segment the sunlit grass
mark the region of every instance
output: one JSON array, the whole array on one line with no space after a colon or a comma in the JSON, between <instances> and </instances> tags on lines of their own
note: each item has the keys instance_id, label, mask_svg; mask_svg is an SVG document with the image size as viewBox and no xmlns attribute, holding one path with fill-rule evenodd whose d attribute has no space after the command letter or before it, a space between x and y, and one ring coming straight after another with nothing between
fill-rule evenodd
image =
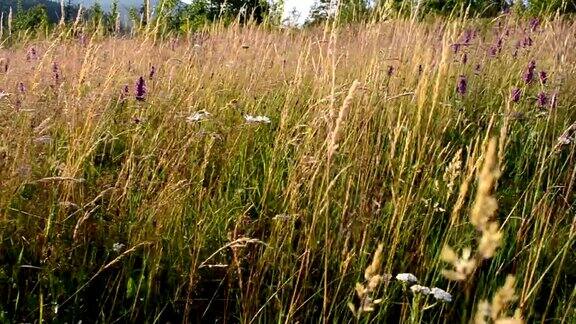
<instances>
[{"instance_id":1,"label":"sunlit grass","mask_svg":"<svg viewBox=\"0 0 576 324\"><path fill-rule=\"evenodd\" d=\"M260 322L464 322L484 316L478 309L505 304L494 319L514 314L528 322L549 320L568 323L575 320L575 172L574 139L576 68L576 24L560 20L543 21L533 32L528 21L504 16L495 21L399 21L302 30L276 30L254 26L213 26L202 33L160 41L144 35L132 38L72 37L67 32L36 40L23 40L0 50L0 90L8 95L0 97L0 265L1 313L5 321L111 321ZM452 247L451 264L463 257L467 248L478 253L474 266L458 281L449 281L441 274L451 266L440 259L447 246ZM408 283L395 279L398 273L413 273L420 285L449 292L450 302L416 292ZM537 73L528 85L524 76L532 60L547 76L545 84ZM484 173L486 154L494 165ZM512 92L522 90L516 103Z\"/></svg>"}]
</instances>

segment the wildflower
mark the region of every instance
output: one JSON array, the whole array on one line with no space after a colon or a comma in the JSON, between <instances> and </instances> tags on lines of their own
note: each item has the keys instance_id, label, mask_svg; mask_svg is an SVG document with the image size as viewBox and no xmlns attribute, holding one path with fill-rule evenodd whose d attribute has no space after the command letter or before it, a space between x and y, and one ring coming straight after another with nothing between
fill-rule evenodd
<instances>
[{"instance_id":1,"label":"wildflower","mask_svg":"<svg viewBox=\"0 0 576 324\"><path fill-rule=\"evenodd\" d=\"M393 72L394 72L394 68L393 66L389 66L387 72L387 74L389 77L392 76Z\"/></svg>"},{"instance_id":2,"label":"wildflower","mask_svg":"<svg viewBox=\"0 0 576 324\"><path fill-rule=\"evenodd\" d=\"M57 63L53 63L52 68L53 80L54 78L55 83L59 83L60 79L60 71L59 67Z\"/></svg>"},{"instance_id":3,"label":"wildflower","mask_svg":"<svg viewBox=\"0 0 576 324\"><path fill-rule=\"evenodd\" d=\"M26 91L26 90L25 86L23 82L19 82L18 87L19 92L21 93L25 93Z\"/></svg>"},{"instance_id":4,"label":"wildflower","mask_svg":"<svg viewBox=\"0 0 576 324\"><path fill-rule=\"evenodd\" d=\"M125 246L125 244L119 243L117 242L113 244L112 248L114 252L119 253Z\"/></svg>"},{"instance_id":5,"label":"wildflower","mask_svg":"<svg viewBox=\"0 0 576 324\"><path fill-rule=\"evenodd\" d=\"M121 99L124 99L128 97L129 93L129 86L126 84L125 84L122 89L121 94Z\"/></svg>"},{"instance_id":6,"label":"wildflower","mask_svg":"<svg viewBox=\"0 0 576 324\"><path fill-rule=\"evenodd\" d=\"M145 101L146 89L145 81L143 77L140 77L137 82L136 84L135 91L135 96L136 100L141 101Z\"/></svg>"},{"instance_id":7,"label":"wildflower","mask_svg":"<svg viewBox=\"0 0 576 324\"><path fill-rule=\"evenodd\" d=\"M526 84L530 84L533 80L534 76L534 70L529 68L530 69L527 69L523 76L523 79Z\"/></svg>"},{"instance_id":8,"label":"wildflower","mask_svg":"<svg viewBox=\"0 0 576 324\"><path fill-rule=\"evenodd\" d=\"M155 66L152 66L149 73L149 79L152 79L154 76L156 72L156 70Z\"/></svg>"},{"instance_id":9,"label":"wildflower","mask_svg":"<svg viewBox=\"0 0 576 324\"><path fill-rule=\"evenodd\" d=\"M457 54L459 51L461 44L457 43L453 44L451 46L454 54Z\"/></svg>"},{"instance_id":10,"label":"wildflower","mask_svg":"<svg viewBox=\"0 0 576 324\"><path fill-rule=\"evenodd\" d=\"M543 85L547 83L547 81L548 77L546 72L544 71L540 71L539 76L540 80Z\"/></svg>"},{"instance_id":11,"label":"wildflower","mask_svg":"<svg viewBox=\"0 0 576 324\"><path fill-rule=\"evenodd\" d=\"M489 49L489 56L491 57L495 57L497 54L498 50L496 46L491 46Z\"/></svg>"},{"instance_id":12,"label":"wildflower","mask_svg":"<svg viewBox=\"0 0 576 324\"><path fill-rule=\"evenodd\" d=\"M462 96L466 94L467 90L467 80L465 76L464 75L460 75L457 86L456 90L458 94L462 95Z\"/></svg>"},{"instance_id":13,"label":"wildflower","mask_svg":"<svg viewBox=\"0 0 576 324\"><path fill-rule=\"evenodd\" d=\"M531 37L529 36L528 36L523 39L523 44L522 44L524 48L529 47L531 47L533 45L533 41Z\"/></svg>"},{"instance_id":14,"label":"wildflower","mask_svg":"<svg viewBox=\"0 0 576 324\"><path fill-rule=\"evenodd\" d=\"M533 33L537 28L538 28L540 24L540 20L537 18L532 18L530 22L530 28Z\"/></svg>"},{"instance_id":15,"label":"wildflower","mask_svg":"<svg viewBox=\"0 0 576 324\"><path fill-rule=\"evenodd\" d=\"M416 282L418 281L417 277L410 273L399 273L401 274L397 274L395 278L400 281L409 283L412 282Z\"/></svg>"},{"instance_id":16,"label":"wildflower","mask_svg":"<svg viewBox=\"0 0 576 324\"><path fill-rule=\"evenodd\" d=\"M422 74L423 70L423 68L422 64L419 64L418 69L418 73L421 74Z\"/></svg>"},{"instance_id":17,"label":"wildflower","mask_svg":"<svg viewBox=\"0 0 576 324\"><path fill-rule=\"evenodd\" d=\"M444 290L436 287L435 287L431 289L431 293L434 297L436 299L440 301L449 302L453 301L452 300L452 295Z\"/></svg>"},{"instance_id":18,"label":"wildflower","mask_svg":"<svg viewBox=\"0 0 576 324\"><path fill-rule=\"evenodd\" d=\"M473 35L472 31L468 30L464 33L464 35L462 43L465 44L469 44L472 39Z\"/></svg>"},{"instance_id":19,"label":"wildflower","mask_svg":"<svg viewBox=\"0 0 576 324\"><path fill-rule=\"evenodd\" d=\"M207 119L211 114L205 110L201 110L199 111L194 113L186 118L186 120L188 123L197 122Z\"/></svg>"},{"instance_id":20,"label":"wildflower","mask_svg":"<svg viewBox=\"0 0 576 324\"><path fill-rule=\"evenodd\" d=\"M33 47L31 47L28 51L27 53L26 60L29 61L33 59L35 59L34 60L38 58L37 52L35 48Z\"/></svg>"},{"instance_id":21,"label":"wildflower","mask_svg":"<svg viewBox=\"0 0 576 324\"><path fill-rule=\"evenodd\" d=\"M519 102L521 95L521 89L519 88L515 88L512 90L511 97L511 101L515 103Z\"/></svg>"},{"instance_id":22,"label":"wildflower","mask_svg":"<svg viewBox=\"0 0 576 324\"><path fill-rule=\"evenodd\" d=\"M479 75L481 70L481 66L480 64L476 64L474 71L475 74L478 75Z\"/></svg>"},{"instance_id":23,"label":"wildflower","mask_svg":"<svg viewBox=\"0 0 576 324\"><path fill-rule=\"evenodd\" d=\"M245 115L244 117L247 123L263 123L268 124L271 122L269 118L265 116L259 116Z\"/></svg>"},{"instance_id":24,"label":"wildflower","mask_svg":"<svg viewBox=\"0 0 576 324\"><path fill-rule=\"evenodd\" d=\"M463 64L467 64L468 60L467 52L466 54L465 52L462 56L462 62Z\"/></svg>"},{"instance_id":25,"label":"wildflower","mask_svg":"<svg viewBox=\"0 0 576 324\"><path fill-rule=\"evenodd\" d=\"M548 98L546 93L544 92L540 92L537 97L537 103L540 108L544 108L547 104L548 102Z\"/></svg>"},{"instance_id":26,"label":"wildflower","mask_svg":"<svg viewBox=\"0 0 576 324\"><path fill-rule=\"evenodd\" d=\"M419 293L426 295L429 295L431 292L430 288L416 284L410 287L411 290L414 294Z\"/></svg>"}]
</instances>

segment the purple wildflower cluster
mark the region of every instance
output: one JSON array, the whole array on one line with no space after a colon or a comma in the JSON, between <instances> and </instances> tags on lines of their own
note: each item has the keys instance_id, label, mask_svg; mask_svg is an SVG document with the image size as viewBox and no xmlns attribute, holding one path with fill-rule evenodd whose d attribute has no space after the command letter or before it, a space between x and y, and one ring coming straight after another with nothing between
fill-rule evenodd
<instances>
[{"instance_id":1,"label":"purple wildflower cluster","mask_svg":"<svg viewBox=\"0 0 576 324\"><path fill-rule=\"evenodd\" d=\"M140 101L144 101L145 100L146 90L147 92L145 81L143 77L140 77L136 83L135 90L135 96L136 100Z\"/></svg>"}]
</instances>

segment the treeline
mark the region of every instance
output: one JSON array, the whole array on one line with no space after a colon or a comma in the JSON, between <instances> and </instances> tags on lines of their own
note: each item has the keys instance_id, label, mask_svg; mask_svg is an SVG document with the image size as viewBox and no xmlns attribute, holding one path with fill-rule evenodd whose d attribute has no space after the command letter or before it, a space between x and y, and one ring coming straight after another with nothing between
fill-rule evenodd
<instances>
[{"instance_id":1,"label":"treeline","mask_svg":"<svg viewBox=\"0 0 576 324\"><path fill-rule=\"evenodd\" d=\"M67 0L63 3L45 0L11 0L0 2L0 37L23 31L47 31L59 24L69 25L73 23L82 22L82 27L97 30L103 33L122 33L136 30L149 29L152 22L156 29L162 32L177 33L194 31L211 22L218 21L228 22L238 20L242 23L249 20L259 23L266 23L274 25L289 24L295 21L294 17L283 15L284 7L284 0L194 0L190 5L177 0L162 0L154 6L147 0L143 0L140 6L129 8L128 17L121 17L118 0L114 0L110 10L105 11L97 1L91 8L82 8L71 0ZM557 13L568 14L576 12L576 0L408 0L316 0L305 25L317 24L331 18L343 23L355 21L380 20L396 16L423 17L430 14L447 16L492 17L507 11L533 15Z\"/></svg>"}]
</instances>

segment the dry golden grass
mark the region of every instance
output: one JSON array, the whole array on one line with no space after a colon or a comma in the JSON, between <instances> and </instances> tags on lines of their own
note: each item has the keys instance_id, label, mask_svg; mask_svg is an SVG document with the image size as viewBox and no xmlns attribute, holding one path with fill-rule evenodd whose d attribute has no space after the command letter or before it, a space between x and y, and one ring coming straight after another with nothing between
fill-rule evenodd
<instances>
[{"instance_id":1,"label":"dry golden grass","mask_svg":"<svg viewBox=\"0 0 576 324\"><path fill-rule=\"evenodd\" d=\"M76 321L87 318L101 321L272 322L463 322L475 319L479 302L494 294L490 318L494 321L508 319L504 309L518 309L517 320L568 322L575 320L575 283L574 140L557 140L575 121L576 24L561 20L545 20L537 31L528 32L526 20L502 16L493 21L401 21L299 30L277 30L262 26L211 26L201 33L165 40L144 35L131 38L93 36L79 39L65 33L24 40L0 51L9 68L0 74L0 90L10 95L0 97L0 265L0 318L10 321ZM522 76L531 60L550 76L546 83L523 84ZM427 295L409 289L414 284L383 280L404 272L414 274L423 286L436 288ZM441 255L467 280L452 282L443 278ZM557 94L557 106L538 107L536 99L539 93ZM147 88L143 100L135 100L135 83L141 76ZM454 46L472 29L477 35L455 53ZM455 91L461 74L467 77L467 90L463 96ZM512 102L509 94L516 86L523 90L519 103ZM530 36L535 45L516 48L516 43ZM488 53L501 37L502 50L493 57ZM509 273L517 279L498 290Z\"/></svg>"}]
</instances>

